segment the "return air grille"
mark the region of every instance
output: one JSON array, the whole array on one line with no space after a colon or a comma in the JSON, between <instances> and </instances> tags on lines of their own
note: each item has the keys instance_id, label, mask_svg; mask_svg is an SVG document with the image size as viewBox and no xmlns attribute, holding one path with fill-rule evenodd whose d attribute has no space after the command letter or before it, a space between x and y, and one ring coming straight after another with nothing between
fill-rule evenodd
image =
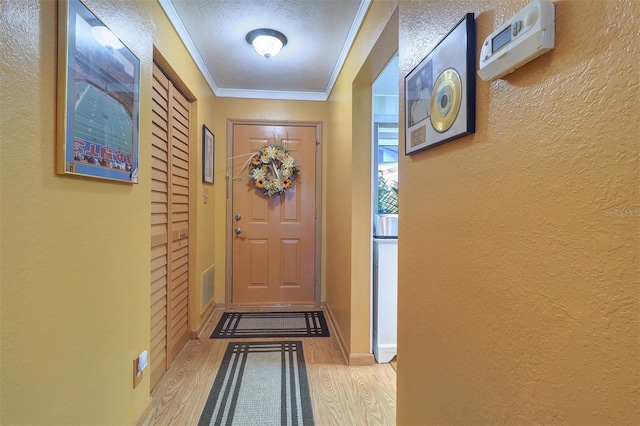
<instances>
[{"instance_id":1,"label":"return air grille","mask_svg":"<svg viewBox=\"0 0 640 426\"><path fill-rule=\"evenodd\" d=\"M214 266L213 266L203 273L202 278L202 306L203 308L210 302L213 297L214 287Z\"/></svg>"}]
</instances>

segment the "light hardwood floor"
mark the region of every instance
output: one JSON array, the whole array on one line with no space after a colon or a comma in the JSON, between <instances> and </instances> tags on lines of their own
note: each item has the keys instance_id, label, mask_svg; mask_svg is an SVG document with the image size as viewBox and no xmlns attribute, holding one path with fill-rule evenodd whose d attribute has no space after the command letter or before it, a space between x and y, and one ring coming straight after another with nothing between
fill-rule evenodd
<instances>
[{"instance_id":1,"label":"light hardwood floor","mask_svg":"<svg viewBox=\"0 0 640 426\"><path fill-rule=\"evenodd\" d=\"M347 366L342 356L333 330L330 325L331 338L309 338L291 339L302 341L310 388L315 424L319 426L330 425L348 426L355 425L381 426L395 425L396 409L396 370L389 364L379 364L368 366ZM197 424L228 343L239 339L208 339L223 312L217 311L205 328L200 340L189 340L152 392L152 406L148 415L143 421L143 425L192 425ZM247 341L270 339L243 339Z\"/></svg>"}]
</instances>

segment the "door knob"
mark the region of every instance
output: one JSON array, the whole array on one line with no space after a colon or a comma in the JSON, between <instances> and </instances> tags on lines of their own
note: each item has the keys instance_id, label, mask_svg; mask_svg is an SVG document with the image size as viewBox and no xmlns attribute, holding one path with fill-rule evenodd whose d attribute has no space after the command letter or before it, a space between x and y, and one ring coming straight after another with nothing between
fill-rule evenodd
<instances>
[{"instance_id":1,"label":"door knob","mask_svg":"<svg viewBox=\"0 0 640 426\"><path fill-rule=\"evenodd\" d=\"M242 231L240 227L236 227L238 228L235 228L234 232L239 235L240 233L241 235Z\"/></svg>"},{"instance_id":2,"label":"door knob","mask_svg":"<svg viewBox=\"0 0 640 426\"><path fill-rule=\"evenodd\" d=\"M236 214L234 218L235 218L236 222L237 221L241 220L241 216L240 214Z\"/></svg>"}]
</instances>

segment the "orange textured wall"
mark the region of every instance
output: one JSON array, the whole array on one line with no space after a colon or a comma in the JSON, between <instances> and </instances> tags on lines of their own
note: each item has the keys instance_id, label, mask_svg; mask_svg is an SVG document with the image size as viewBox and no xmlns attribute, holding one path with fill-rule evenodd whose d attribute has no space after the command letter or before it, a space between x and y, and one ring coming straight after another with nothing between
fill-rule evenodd
<instances>
[{"instance_id":1,"label":"orange textured wall","mask_svg":"<svg viewBox=\"0 0 640 426\"><path fill-rule=\"evenodd\" d=\"M633 1L558 1L555 49L493 84L477 80L477 133L400 160L401 216L399 238L398 424L639 424L639 234L640 216L639 179L640 103L638 54L640 3ZM526 4L527 0L493 1L401 1L400 6L400 74L407 74L466 12L476 12L478 45L498 26Z\"/></svg>"}]
</instances>

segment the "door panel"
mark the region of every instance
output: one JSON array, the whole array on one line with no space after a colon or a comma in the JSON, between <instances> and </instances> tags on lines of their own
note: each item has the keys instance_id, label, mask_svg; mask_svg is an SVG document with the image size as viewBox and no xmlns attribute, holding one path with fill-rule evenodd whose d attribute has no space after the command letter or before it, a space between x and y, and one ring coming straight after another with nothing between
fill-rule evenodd
<instances>
[{"instance_id":1,"label":"door panel","mask_svg":"<svg viewBox=\"0 0 640 426\"><path fill-rule=\"evenodd\" d=\"M151 332L150 355L150 381L153 388L167 368L167 306L168 260L168 217L169 209L168 198L169 122L168 110L169 98L169 81L160 70L154 67L153 92L152 98L153 106L152 130L151 183Z\"/></svg>"},{"instance_id":2,"label":"door panel","mask_svg":"<svg viewBox=\"0 0 640 426\"><path fill-rule=\"evenodd\" d=\"M233 221L234 227L243 230L240 234L233 233L233 254L232 305L314 304L315 284L315 248L316 128L312 126L271 126L236 124L233 130L233 184L232 208L234 219L238 214L241 219ZM266 145L272 144L277 141L293 154L299 167L295 185L282 195L269 198L256 189L248 177L246 162L250 155Z\"/></svg>"},{"instance_id":3,"label":"door panel","mask_svg":"<svg viewBox=\"0 0 640 426\"><path fill-rule=\"evenodd\" d=\"M171 279L168 292L169 304L169 347L168 356L169 362L175 358L188 339L188 272L189 268L188 255L189 201L188 197L189 191L188 181L189 167L189 102L172 84L170 92L171 137L171 197L170 201L171 209L170 221L171 249Z\"/></svg>"},{"instance_id":4,"label":"door panel","mask_svg":"<svg viewBox=\"0 0 640 426\"><path fill-rule=\"evenodd\" d=\"M156 384L188 339L188 231L189 209L188 173L189 169L188 152L189 103L154 63L153 76L152 117L151 178L151 329L150 362L151 389Z\"/></svg>"}]
</instances>

